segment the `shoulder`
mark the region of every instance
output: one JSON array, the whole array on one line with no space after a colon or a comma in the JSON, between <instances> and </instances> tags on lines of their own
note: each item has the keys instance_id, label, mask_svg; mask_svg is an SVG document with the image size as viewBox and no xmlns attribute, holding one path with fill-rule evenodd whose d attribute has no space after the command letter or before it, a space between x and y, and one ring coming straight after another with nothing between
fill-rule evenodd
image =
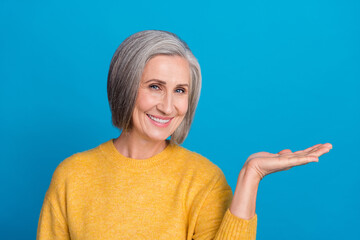
<instances>
[{"instance_id":1,"label":"shoulder","mask_svg":"<svg viewBox=\"0 0 360 240\"><path fill-rule=\"evenodd\" d=\"M221 169L215 164L207 158L200 154L194 151L192 151L181 146L177 146L178 149L177 154L177 158L181 160L181 161L188 171L206 179L210 179L223 177L224 175Z\"/></svg>"},{"instance_id":2,"label":"shoulder","mask_svg":"<svg viewBox=\"0 0 360 240\"><path fill-rule=\"evenodd\" d=\"M206 199L208 199L207 205L215 206L217 202L225 201L228 202L232 195L232 190L228 183L222 170L214 163L199 153L180 147L178 150L180 158L183 164L178 173L181 177L182 184L186 185L185 203L186 209L200 209ZM227 202L226 204L223 206L227 206Z\"/></svg>"},{"instance_id":3,"label":"shoulder","mask_svg":"<svg viewBox=\"0 0 360 240\"><path fill-rule=\"evenodd\" d=\"M51 184L56 185L64 184L66 181L70 181L73 177L77 177L77 178L87 172L91 169L96 169L100 163L101 159L101 152L100 148L102 144L86 151L76 153L65 159L61 162L59 164L56 168L54 172L52 177Z\"/></svg>"}]
</instances>

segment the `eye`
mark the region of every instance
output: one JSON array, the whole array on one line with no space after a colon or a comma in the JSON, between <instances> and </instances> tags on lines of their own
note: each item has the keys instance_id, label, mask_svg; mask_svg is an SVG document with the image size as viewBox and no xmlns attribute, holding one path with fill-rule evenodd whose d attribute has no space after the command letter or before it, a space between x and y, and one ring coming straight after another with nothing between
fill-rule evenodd
<instances>
[{"instance_id":1,"label":"eye","mask_svg":"<svg viewBox=\"0 0 360 240\"><path fill-rule=\"evenodd\" d=\"M184 93L187 91L185 89L181 88L177 89L174 91L177 93Z\"/></svg>"},{"instance_id":2,"label":"eye","mask_svg":"<svg viewBox=\"0 0 360 240\"><path fill-rule=\"evenodd\" d=\"M159 90L161 88L157 85L152 84L153 85L151 85L148 87L155 90Z\"/></svg>"}]
</instances>

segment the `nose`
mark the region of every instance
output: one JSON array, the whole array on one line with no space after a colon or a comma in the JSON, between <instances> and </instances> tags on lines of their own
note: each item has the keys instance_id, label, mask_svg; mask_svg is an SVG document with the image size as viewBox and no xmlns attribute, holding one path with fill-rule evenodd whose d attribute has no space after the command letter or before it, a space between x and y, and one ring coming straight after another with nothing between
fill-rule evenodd
<instances>
[{"instance_id":1,"label":"nose","mask_svg":"<svg viewBox=\"0 0 360 240\"><path fill-rule=\"evenodd\" d=\"M164 94L161 100L157 106L157 109L162 113L165 115L171 115L173 112L174 111L173 96L172 94L167 93L165 94Z\"/></svg>"}]
</instances>

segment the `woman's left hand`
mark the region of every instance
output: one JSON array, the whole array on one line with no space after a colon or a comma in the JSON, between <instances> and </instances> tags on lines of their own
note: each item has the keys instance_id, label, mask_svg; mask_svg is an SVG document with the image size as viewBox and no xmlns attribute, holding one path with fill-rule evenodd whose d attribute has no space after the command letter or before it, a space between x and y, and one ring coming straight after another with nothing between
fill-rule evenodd
<instances>
[{"instance_id":1,"label":"woman's left hand","mask_svg":"<svg viewBox=\"0 0 360 240\"><path fill-rule=\"evenodd\" d=\"M293 152L288 149L283 150L276 154L265 152L259 152L251 155L245 163L239 175L233 199L230 206L230 212L236 216L248 220L254 217L255 213L257 191L260 180L265 176L272 173L289 169L295 166L303 165L312 162L318 162L318 158L331 150L332 146L329 142L325 144L318 144L304 150Z\"/></svg>"},{"instance_id":2,"label":"woman's left hand","mask_svg":"<svg viewBox=\"0 0 360 240\"><path fill-rule=\"evenodd\" d=\"M276 172L290 169L292 167L306 164L310 162L319 162L318 157L330 151L332 146L329 142L324 144L318 144L304 150L300 151L293 152L288 149L283 150L276 154L265 152L259 152L251 155L247 160L244 165L246 165L248 171L255 171L261 180L263 178L267 175Z\"/></svg>"}]
</instances>

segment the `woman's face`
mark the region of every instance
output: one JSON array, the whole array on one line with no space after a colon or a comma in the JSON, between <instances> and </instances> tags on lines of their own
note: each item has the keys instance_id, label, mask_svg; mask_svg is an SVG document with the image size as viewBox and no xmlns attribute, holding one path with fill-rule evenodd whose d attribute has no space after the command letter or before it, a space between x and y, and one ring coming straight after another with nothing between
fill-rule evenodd
<instances>
[{"instance_id":1,"label":"woman's face","mask_svg":"<svg viewBox=\"0 0 360 240\"><path fill-rule=\"evenodd\" d=\"M148 61L145 67L142 75L137 97L132 117L132 127L131 134L147 141L163 141L173 134L173 133L183 120L188 108L188 99L190 80L190 68L187 60L179 56L157 55Z\"/></svg>"}]
</instances>

